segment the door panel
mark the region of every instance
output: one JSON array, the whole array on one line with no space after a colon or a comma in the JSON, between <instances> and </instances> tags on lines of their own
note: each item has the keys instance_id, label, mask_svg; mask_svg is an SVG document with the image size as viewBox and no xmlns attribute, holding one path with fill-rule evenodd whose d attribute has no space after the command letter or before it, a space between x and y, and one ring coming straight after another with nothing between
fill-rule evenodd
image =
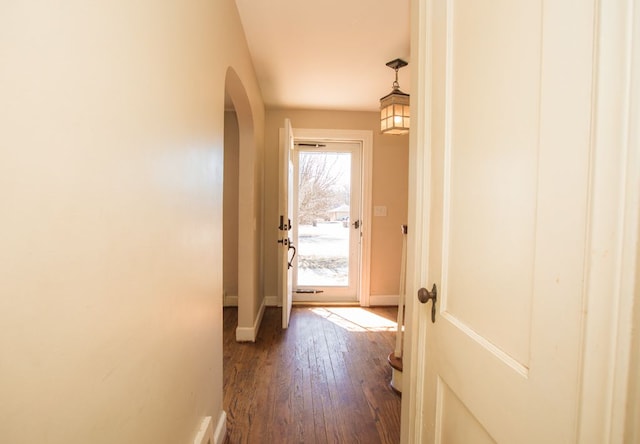
<instances>
[{"instance_id":1,"label":"door panel","mask_svg":"<svg viewBox=\"0 0 640 444\"><path fill-rule=\"evenodd\" d=\"M278 274L278 285L282 308L282 328L288 328L293 299L292 298L292 267L289 265L292 257L292 253L295 249L291 242L291 223L293 203L293 173L292 154L294 147L294 139L292 127L289 119L285 119L284 128L281 134L279 172L279 216L278 237L279 251Z\"/></svg>"},{"instance_id":2,"label":"door panel","mask_svg":"<svg viewBox=\"0 0 640 444\"><path fill-rule=\"evenodd\" d=\"M441 307L451 316L523 365L528 366L530 331L530 314L535 253L538 137L540 104L540 81L539 70L541 51L541 2L494 2L494 7L476 7L477 3L469 0L456 0L451 3L450 41L446 63L449 93L445 107L450 125L445 144L445 221L443 289L448 296Z\"/></svg>"},{"instance_id":3,"label":"door panel","mask_svg":"<svg viewBox=\"0 0 640 444\"><path fill-rule=\"evenodd\" d=\"M445 443L494 444L495 442L484 428L466 407L464 404L442 380L438 380L438 390L442 404L440 407L441 420L439 422L441 429L438 434L441 436L441 441Z\"/></svg>"},{"instance_id":4,"label":"door panel","mask_svg":"<svg viewBox=\"0 0 640 444\"><path fill-rule=\"evenodd\" d=\"M475 2L468 0L429 1L428 17L431 88L423 115L431 115L429 178L424 183L424 195L430 196L429 220L421 234L416 275L427 269L427 279L419 285L429 288L434 281L439 287L436 322L431 323L431 307L419 306L419 352L418 362L426 362L421 402L425 407L420 440L424 442L575 442L581 338L582 306L588 188L593 4L562 2Z\"/></svg>"}]
</instances>

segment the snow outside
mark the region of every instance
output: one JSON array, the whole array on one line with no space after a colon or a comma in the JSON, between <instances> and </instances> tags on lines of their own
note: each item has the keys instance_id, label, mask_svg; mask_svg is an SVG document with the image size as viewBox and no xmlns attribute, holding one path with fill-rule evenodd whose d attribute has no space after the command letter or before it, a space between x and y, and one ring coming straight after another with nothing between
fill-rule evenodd
<instances>
[{"instance_id":1,"label":"snow outside","mask_svg":"<svg viewBox=\"0 0 640 444\"><path fill-rule=\"evenodd\" d=\"M303 152L299 154L298 218L297 286L348 286L349 252L349 240L350 228L349 219L351 154L334 152Z\"/></svg>"}]
</instances>

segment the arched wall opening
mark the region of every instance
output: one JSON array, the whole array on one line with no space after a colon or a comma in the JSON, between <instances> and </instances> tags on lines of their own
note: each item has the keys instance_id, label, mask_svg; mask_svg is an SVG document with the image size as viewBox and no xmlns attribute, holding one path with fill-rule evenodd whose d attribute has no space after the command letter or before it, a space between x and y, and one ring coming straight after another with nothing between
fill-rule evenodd
<instances>
[{"instance_id":1,"label":"arched wall opening","mask_svg":"<svg viewBox=\"0 0 640 444\"><path fill-rule=\"evenodd\" d=\"M237 212L237 217L225 217L223 251L225 269L223 275L227 277L228 290L224 288L225 304L234 305L234 296L237 296L238 316L238 325L236 329L236 341L255 341L256 330L255 323L257 307L258 269L258 252L256 238L256 216L255 212L256 186L256 150L254 121L249 99L241 80L231 66L227 71L225 81L225 169L224 186L230 193L225 192L224 208ZM226 172L227 160L231 160L229 164L232 170ZM237 295L230 294L237 288ZM236 275L234 280L230 275ZM235 227L230 226L235 223Z\"/></svg>"}]
</instances>

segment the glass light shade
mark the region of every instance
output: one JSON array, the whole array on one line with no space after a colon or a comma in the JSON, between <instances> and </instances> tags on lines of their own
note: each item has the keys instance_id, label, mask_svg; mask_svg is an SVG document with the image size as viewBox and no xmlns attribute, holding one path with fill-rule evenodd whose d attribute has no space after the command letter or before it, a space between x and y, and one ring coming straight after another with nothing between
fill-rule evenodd
<instances>
[{"instance_id":1,"label":"glass light shade","mask_svg":"<svg viewBox=\"0 0 640 444\"><path fill-rule=\"evenodd\" d=\"M410 110L409 95L395 88L392 92L386 96L380 99L380 110L381 132L387 134L408 134L410 127Z\"/></svg>"}]
</instances>

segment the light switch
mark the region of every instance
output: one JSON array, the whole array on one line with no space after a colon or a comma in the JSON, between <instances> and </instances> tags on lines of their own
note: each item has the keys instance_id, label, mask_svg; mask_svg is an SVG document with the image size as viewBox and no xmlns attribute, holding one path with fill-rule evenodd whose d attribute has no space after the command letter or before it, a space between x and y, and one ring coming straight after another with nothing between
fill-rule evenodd
<instances>
[{"instance_id":1,"label":"light switch","mask_svg":"<svg viewBox=\"0 0 640 444\"><path fill-rule=\"evenodd\" d=\"M387 207L385 206L374 206L374 216L387 216Z\"/></svg>"}]
</instances>

